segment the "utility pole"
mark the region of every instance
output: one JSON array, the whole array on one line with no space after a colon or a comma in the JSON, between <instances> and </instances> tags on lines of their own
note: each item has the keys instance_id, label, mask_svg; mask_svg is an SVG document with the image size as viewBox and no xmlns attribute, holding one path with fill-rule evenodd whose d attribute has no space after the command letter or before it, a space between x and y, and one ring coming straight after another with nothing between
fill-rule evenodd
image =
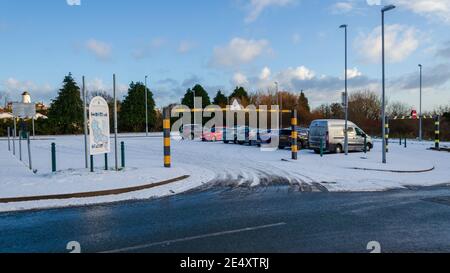
<instances>
[{"instance_id":1,"label":"utility pole","mask_svg":"<svg viewBox=\"0 0 450 273\"><path fill-rule=\"evenodd\" d=\"M86 106L87 102L85 84L85 76L83 76L82 79L82 86L83 106L83 110L84 130L84 136L85 156L85 168L88 169L89 167L88 145L88 134L87 115Z\"/></svg>"},{"instance_id":2,"label":"utility pole","mask_svg":"<svg viewBox=\"0 0 450 273\"><path fill-rule=\"evenodd\" d=\"M149 131L148 128L148 103L147 86L147 80L148 76L146 74L145 79L145 93L144 91L145 99L145 121L146 133L147 138L148 136Z\"/></svg>"},{"instance_id":3,"label":"utility pole","mask_svg":"<svg viewBox=\"0 0 450 273\"><path fill-rule=\"evenodd\" d=\"M387 163L387 155L386 127L386 115L385 86L385 37L384 22L385 12L390 11L388 10L392 10L396 7L393 5L388 5L390 6L386 6L381 10L382 16L382 136L383 142L382 153L382 157L383 165Z\"/></svg>"},{"instance_id":4,"label":"utility pole","mask_svg":"<svg viewBox=\"0 0 450 273\"><path fill-rule=\"evenodd\" d=\"M419 140L422 141L423 141L423 130L422 125L423 127L422 107L422 66L423 65L419 64L420 72L420 97L419 122Z\"/></svg>"},{"instance_id":5,"label":"utility pole","mask_svg":"<svg viewBox=\"0 0 450 273\"><path fill-rule=\"evenodd\" d=\"M347 50L347 29L348 25L345 24L340 26L340 28L344 28L345 32L345 97L344 101L345 119L345 140L344 145L345 155L348 155L349 146L348 139L348 71Z\"/></svg>"},{"instance_id":6,"label":"utility pole","mask_svg":"<svg viewBox=\"0 0 450 273\"><path fill-rule=\"evenodd\" d=\"M117 172L119 170L118 163L118 131L117 112L117 108L116 89L116 76L117 75L113 74L113 88L114 108L114 129L115 149L115 168Z\"/></svg>"}]
</instances>

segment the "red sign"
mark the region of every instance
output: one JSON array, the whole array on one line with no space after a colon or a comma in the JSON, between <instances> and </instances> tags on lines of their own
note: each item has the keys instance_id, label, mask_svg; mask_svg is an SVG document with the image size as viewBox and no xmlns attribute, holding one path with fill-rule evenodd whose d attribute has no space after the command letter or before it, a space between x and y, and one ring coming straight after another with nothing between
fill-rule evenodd
<instances>
[{"instance_id":1,"label":"red sign","mask_svg":"<svg viewBox=\"0 0 450 273\"><path fill-rule=\"evenodd\" d=\"M416 110L412 110L411 115L413 119L417 119L418 118L417 111Z\"/></svg>"}]
</instances>

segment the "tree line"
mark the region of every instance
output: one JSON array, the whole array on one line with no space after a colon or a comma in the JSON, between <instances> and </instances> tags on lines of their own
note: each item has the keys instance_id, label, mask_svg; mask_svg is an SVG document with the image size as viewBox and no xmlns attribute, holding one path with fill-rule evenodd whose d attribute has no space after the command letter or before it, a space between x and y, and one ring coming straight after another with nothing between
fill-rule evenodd
<instances>
[{"instance_id":1,"label":"tree line","mask_svg":"<svg viewBox=\"0 0 450 273\"><path fill-rule=\"evenodd\" d=\"M194 109L194 97L202 97L202 108L212 104L225 108L236 99L243 106L253 105L257 107L261 105L280 105L281 109L297 110L299 125L307 128L313 119L344 119L344 109L341 103L323 104L313 109L310 106L309 100L303 91L299 93L282 91L278 93L272 92L249 92L243 87L237 86L229 96L225 95L224 91L218 90L212 99L202 85L197 84L192 88L187 89L179 103L175 103L168 106L170 108L180 103ZM64 79L60 90L47 111L40 111L49 119L36 121L36 134L43 135L83 134L83 102L81 98L81 90L70 72ZM162 130L162 115L161 110L156 108L153 93L141 82L131 82L126 95L123 100L117 100L118 112L118 124L120 132L145 132L145 96L147 96L148 104L148 119L150 131L158 132ZM381 99L377 92L367 90L359 90L351 93L349 97L349 120L353 121L370 135L377 136L381 135ZM391 120L390 125L392 137L402 137L415 138L418 134L418 120ZM450 106L437 108L425 115L442 115L441 130L443 139L448 139L450 134ZM401 102L388 103L387 111L389 116L410 116L411 107ZM88 92L88 103L94 96L101 96L107 101L110 108L111 128L113 128L113 112L114 100L112 96L103 90ZM434 138L434 122L430 120L424 120L424 137L430 139ZM0 135L5 135L7 126L12 127L12 120L5 120L0 123ZM281 127L290 127L290 114L283 114ZM31 122L27 120L27 127L31 126Z\"/></svg>"}]
</instances>

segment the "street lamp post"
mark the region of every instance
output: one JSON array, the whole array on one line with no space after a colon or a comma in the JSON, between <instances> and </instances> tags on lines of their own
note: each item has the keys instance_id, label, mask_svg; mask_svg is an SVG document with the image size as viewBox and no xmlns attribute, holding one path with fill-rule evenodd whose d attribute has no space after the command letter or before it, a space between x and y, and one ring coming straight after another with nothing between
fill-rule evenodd
<instances>
[{"instance_id":1,"label":"street lamp post","mask_svg":"<svg viewBox=\"0 0 450 273\"><path fill-rule=\"evenodd\" d=\"M420 74L420 98L419 115L419 140L422 141L423 139L423 131L422 126L423 122L422 111L422 66L423 65L419 64Z\"/></svg>"},{"instance_id":2,"label":"street lamp post","mask_svg":"<svg viewBox=\"0 0 450 273\"><path fill-rule=\"evenodd\" d=\"M146 133L147 138L149 133L148 128L148 103L147 86L147 81L148 77L146 74L145 79L145 89L144 93L145 97L145 121Z\"/></svg>"},{"instance_id":3,"label":"street lamp post","mask_svg":"<svg viewBox=\"0 0 450 273\"><path fill-rule=\"evenodd\" d=\"M282 107L281 104L281 100L279 92L279 83L277 82L275 82L276 89L276 93L277 103L279 107L279 110L281 110ZM282 115L281 111L280 111L279 116L280 114L280 118L279 118L281 129L282 127Z\"/></svg>"},{"instance_id":4,"label":"street lamp post","mask_svg":"<svg viewBox=\"0 0 450 273\"><path fill-rule=\"evenodd\" d=\"M345 98L344 102L345 118L345 140L344 145L345 155L348 155L348 147L349 149L348 142L348 71L347 50L347 29L348 25L345 24L340 26L340 28L344 28L345 32Z\"/></svg>"},{"instance_id":5,"label":"street lamp post","mask_svg":"<svg viewBox=\"0 0 450 273\"><path fill-rule=\"evenodd\" d=\"M382 15L382 137L383 141L382 154L382 158L383 164L386 164L387 162L386 156L387 152L386 129L386 114L385 87L385 41L384 20L385 12L389 11L394 9L396 7L393 5L389 5L384 7L383 7L381 11Z\"/></svg>"}]
</instances>

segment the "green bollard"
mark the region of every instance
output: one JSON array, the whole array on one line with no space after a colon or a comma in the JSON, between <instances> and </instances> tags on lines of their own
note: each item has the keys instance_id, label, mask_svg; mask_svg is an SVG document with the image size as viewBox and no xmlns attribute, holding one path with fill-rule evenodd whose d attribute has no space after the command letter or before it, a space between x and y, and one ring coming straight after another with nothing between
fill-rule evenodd
<instances>
[{"instance_id":1,"label":"green bollard","mask_svg":"<svg viewBox=\"0 0 450 273\"><path fill-rule=\"evenodd\" d=\"M122 168L125 168L125 143L123 142L121 142L121 162Z\"/></svg>"},{"instance_id":2,"label":"green bollard","mask_svg":"<svg viewBox=\"0 0 450 273\"><path fill-rule=\"evenodd\" d=\"M52 165L52 172L56 172L56 145L57 144L53 143L51 145L51 149Z\"/></svg>"},{"instance_id":3,"label":"green bollard","mask_svg":"<svg viewBox=\"0 0 450 273\"><path fill-rule=\"evenodd\" d=\"M323 157L324 150L323 143L323 139L321 139L320 142L320 156Z\"/></svg>"},{"instance_id":4,"label":"green bollard","mask_svg":"<svg viewBox=\"0 0 450 273\"><path fill-rule=\"evenodd\" d=\"M105 160L105 171L109 170L108 169L108 154L106 153L104 154Z\"/></svg>"}]
</instances>

